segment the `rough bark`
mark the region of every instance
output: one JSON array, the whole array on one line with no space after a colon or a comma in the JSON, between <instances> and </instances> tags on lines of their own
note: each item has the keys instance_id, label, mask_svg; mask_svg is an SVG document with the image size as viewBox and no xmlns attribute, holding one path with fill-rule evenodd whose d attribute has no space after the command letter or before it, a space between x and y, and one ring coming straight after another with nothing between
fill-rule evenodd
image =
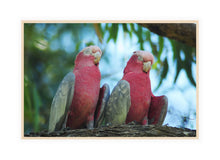
<instances>
[{"instance_id":1,"label":"rough bark","mask_svg":"<svg viewBox=\"0 0 220 160\"><path fill-rule=\"evenodd\" d=\"M168 38L173 39L188 45L194 47L196 47L196 24L194 23L151 23L153 24L147 23L140 23L140 25L149 29L150 31L155 33L161 36L164 36Z\"/></svg>"},{"instance_id":2,"label":"rough bark","mask_svg":"<svg viewBox=\"0 0 220 160\"><path fill-rule=\"evenodd\" d=\"M166 126L160 126L152 125L146 126L130 124L129 125L125 125L111 126L99 128L91 129L83 129L69 130L57 131L49 133L45 131L34 133L34 132L24 135L26 137L196 137L196 130L185 129Z\"/></svg>"}]
</instances>

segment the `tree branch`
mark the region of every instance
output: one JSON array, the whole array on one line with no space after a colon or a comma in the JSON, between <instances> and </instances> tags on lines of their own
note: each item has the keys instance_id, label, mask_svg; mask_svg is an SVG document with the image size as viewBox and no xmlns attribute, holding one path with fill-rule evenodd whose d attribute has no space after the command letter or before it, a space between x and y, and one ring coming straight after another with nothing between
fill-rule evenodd
<instances>
[{"instance_id":1,"label":"tree branch","mask_svg":"<svg viewBox=\"0 0 220 160\"><path fill-rule=\"evenodd\" d=\"M196 47L196 24L192 23L161 23L163 24L155 23L151 23L153 24L147 23L140 23L138 24L149 29L150 31L155 33L161 36L164 36L168 38L173 39L186 44L193 47Z\"/></svg>"},{"instance_id":2,"label":"tree branch","mask_svg":"<svg viewBox=\"0 0 220 160\"><path fill-rule=\"evenodd\" d=\"M128 125L122 125L105 127L92 129L83 129L69 130L57 131L49 133L44 131L45 132L32 133L34 132L25 135L25 137L196 137L196 130L185 129L166 126L161 126L151 125L147 126L130 124Z\"/></svg>"}]
</instances>

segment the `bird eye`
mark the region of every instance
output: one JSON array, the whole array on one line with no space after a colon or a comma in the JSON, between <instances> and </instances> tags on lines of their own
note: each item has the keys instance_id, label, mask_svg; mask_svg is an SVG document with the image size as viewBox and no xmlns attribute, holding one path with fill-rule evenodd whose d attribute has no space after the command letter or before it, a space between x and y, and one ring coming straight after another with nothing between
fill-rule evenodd
<instances>
[{"instance_id":1,"label":"bird eye","mask_svg":"<svg viewBox=\"0 0 220 160\"><path fill-rule=\"evenodd\" d=\"M142 56L138 56L138 60L143 61L143 57Z\"/></svg>"}]
</instances>

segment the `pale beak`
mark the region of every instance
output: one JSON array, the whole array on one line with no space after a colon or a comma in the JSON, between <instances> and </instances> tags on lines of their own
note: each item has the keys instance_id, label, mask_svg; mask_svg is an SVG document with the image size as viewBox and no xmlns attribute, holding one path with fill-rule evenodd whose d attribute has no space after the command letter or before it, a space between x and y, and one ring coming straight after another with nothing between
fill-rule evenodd
<instances>
[{"instance_id":1,"label":"pale beak","mask_svg":"<svg viewBox=\"0 0 220 160\"><path fill-rule=\"evenodd\" d=\"M97 52L92 55L96 58L94 58L94 62L95 64L99 63L99 62L101 58L101 53L99 52Z\"/></svg>"},{"instance_id":2,"label":"pale beak","mask_svg":"<svg viewBox=\"0 0 220 160\"><path fill-rule=\"evenodd\" d=\"M144 72L148 72L151 67L151 62L149 61L147 62L143 62L143 70Z\"/></svg>"}]
</instances>

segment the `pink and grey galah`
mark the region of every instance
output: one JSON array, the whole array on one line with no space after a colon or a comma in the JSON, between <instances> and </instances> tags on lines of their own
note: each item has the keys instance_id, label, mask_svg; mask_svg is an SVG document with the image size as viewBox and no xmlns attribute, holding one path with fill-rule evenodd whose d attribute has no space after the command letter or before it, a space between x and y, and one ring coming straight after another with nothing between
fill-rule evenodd
<instances>
[{"instance_id":1,"label":"pink and grey galah","mask_svg":"<svg viewBox=\"0 0 220 160\"><path fill-rule=\"evenodd\" d=\"M127 65L124 70L124 74L123 77L114 88L107 102L103 116L101 119L102 121L102 125L114 125L128 123L133 121L137 123L142 125L155 124L162 125L163 122L166 116L168 103L168 99L165 95L161 96L154 96L151 90L151 83L149 75L150 73L151 67L154 61L154 57L151 53L144 51L135 51L130 59L127 63Z\"/></svg>"},{"instance_id":2,"label":"pink and grey galah","mask_svg":"<svg viewBox=\"0 0 220 160\"><path fill-rule=\"evenodd\" d=\"M64 78L60 84L54 97L52 102L49 121L49 127L48 131L51 132L57 130L61 130L67 127L71 129L86 128L90 129L98 125L99 122L104 110L104 107L108 99L110 90L109 91L109 87L106 83L100 89L100 84L101 76L99 68L99 61L102 55L100 48L96 46L89 46L80 51L77 56L75 60L75 66L73 72L68 73Z\"/></svg>"}]
</instances>

